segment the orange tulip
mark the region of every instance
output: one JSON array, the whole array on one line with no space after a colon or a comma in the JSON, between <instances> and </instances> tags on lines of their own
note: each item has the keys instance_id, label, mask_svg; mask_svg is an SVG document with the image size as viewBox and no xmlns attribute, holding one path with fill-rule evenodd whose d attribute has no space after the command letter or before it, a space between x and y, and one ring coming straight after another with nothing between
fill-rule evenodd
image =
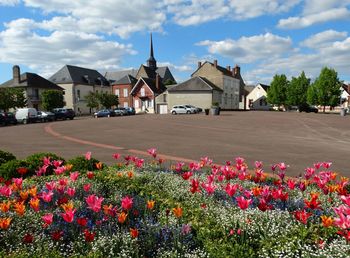
<instances>
[{"instance_id":1,"label":"orange tulip","mask_svg":"<svg viewBox=\"0 0 350 258\"><path fill-rule=\"evenodd\" d=\"M113 214L112 210L113 206L111 204L109 205L103 205L103 210L105 215L112 215Z\"/></svg>"},{"instance_id":2,"label":"orange tulip","mask_svg":"<svg viewBox=\"0 0 350 258\"><path fill-rule=\"evenodd\" d=\"M99 170L101 170L103 167L103 163L101 162L97 162L99 163L95 163L96 168Z\"/></svg>"},{"instance_id":3,"label":"orange tulip","mask_svg":"<svg viewBox=\"0 0 350 258\"><path fill-rule=\"evenodd\" d=\"M5 202L4 200L1 204L0 202L0 210L5 213L9 211L11 204L11 202L9 201Z\"/></svg>"},{"instance_id":4,"label":"orange tulip","mask_svg":"<svg viewBox=\"0 0 350 258\"><path fill-rule=\"evenodd\" d=\"M155 203L156 202L152 200L148 200L150 201L147 201L147 207L149 210L153 210Z\"/></svg>"},{"instance_id":5,"label":"orange tulip","mask_svg":"<svg viewBox=\"0 0 350 258\"><path fill-rule=\"evenodd\" d=\"M40 211L39 210L39 208L40 200L37 198L32 198L29 202L30 205L32 209L36 212Z\"/></svg>"},{"instance_id":6,"label":"orange tulip","mask_svg":"<svg viewBox=\"0 0 350 258\"><path fill-rule=\"evenodd\" d=\"M36 197L37 193L37 188L36 187L32 187L32 188L28 190L28 192L32 197Z\"/></svg>"},{"instance_id":7,"label":"orange tulip","mask_svg":"<svg viewBox=\"0 0 350 258\"><path fill-rule=\"evenodd\" d=\"M67 212L67 210L73 210L74 206L73 202L71 201L69 202L61 205L61 206L64 211Z\"/></svg>"},{"instance_id":8,"label":"orange tulip","mask_svg":"<svg viewBox=\"0 0 350 258\"><path fill-rule=\"evenodd\" d=\"M262 191L262 188L260 187L253 187L252 190L253 195L256 196L257 196L261 195Z\"/></svg>"},{"instance_id":9,"label":"orange tulip","mask_svg":"<svg viewBox=\"0 0 350 258\"><path fill-rule=\"evenodd\" d=\"M130 179L134 176L134 175L132 171L128 171L127 174Z\"/></svg>"},{"instance_id":10,"label":"orange tulip","mask_svg":"<svg viewBox=\"0 0 350 258\"><path fill-rule=\"evenodd\" d=\"M66 164L65 167L67 171L71 171L73 167L73 165L71 164Z\"/></svg>"},{"instance_id":11,"label":"orange tulip","mask_svg":"<svg viewBox=\"0 0 350 258\"><path fill-rule=\"evenodd\" d=\"M337 176L337 173L333 172L331 174L331 178L330 176L331 180L335 180Z\"/></svg>"},{"instance_id":12,"label":"orange tulip","mask_svg":"<svg viewBox=\"0 0 350 258\"><path fill-rule=\"evenodd\" d=\"M329 227L333 225L333 221L334 221L332 217L328 217L324 215L322 217L321 215L322 225L325 227Z\"/></svg>"},{"instance_id":13,"label":"orange tulip","mask_svg":"<svg viewBox=\"0 0 350 258\"><path fill-rule=\"evenodd\" d=\"M125 212L121 212L118 216L118 222L122 224L124 223L127 217L127 214Z\"/></svg>"},{"instance_id":14,"label":"orange tulip","mask_svg":"<svg viewBox=\"0 0 350 258\"><path fill-rule=\"evenodd\" d=\"M172 209L174 216L178 218L182 217L182 215L183 211L181 207L177 207Z\"/></svg>"},{"instance_id":15,"label":"orange tulip","mask_svg":"<svg viewBox=\"0 0 350 258\"><path fill-rule=\"evenodd\" d=\"M132 237L133 238L137 238L139 234L138 230L136 229L130 228L130 233Z\"/></svg>"},{"instance_id":16,"label":"orange tulip","mask_svg":"<svg viewBox=\"0 0 350 258\"><path fill-rule=\"evenodd\" d=\"M119 177L123 177L123 174L120 172L118 172L117 175Z\"/></svg>"},{"instance_id":17,"label":"orange tulip","mask_svg":"<svg viewBox=\"0 0 350 258\"><path fill-rule=\"evenodd\" d=\"M12 220L12 218L0 218L0 228L4 230L7 230L9 227Z\"/></svg>"},{"instance_id":18,"label":"orange tulip","mask_svg":"<svg viewBox=\"0 0 350 258\"><path fill-rule=\"evenodd\" d=\"M16 213L20 216L23 216L25 212L25 208L26 210L24 203L25 202L17 202L14 204L14 208L13 208Z\"/></svg>"},{"instance_id":19,"label":"orange tulip","mask_svg":"<svg viewBox=\"0 0 350 258\"><path fill-rule=\"evenodd\" d=\"M28 197L28 193L29 195L28 191L20 191L20 196L23 201L25 201Z\"/></svg>"}]
</instances>

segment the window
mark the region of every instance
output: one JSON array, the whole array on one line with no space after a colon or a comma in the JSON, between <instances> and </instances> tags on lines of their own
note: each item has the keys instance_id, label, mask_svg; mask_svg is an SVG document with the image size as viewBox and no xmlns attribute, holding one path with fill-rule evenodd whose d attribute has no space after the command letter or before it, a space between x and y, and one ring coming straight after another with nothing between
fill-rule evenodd
<instances>
[{"instance_id":1,"label":"window","mask_svg":"<svg viewBox=\"0 0 350 258\"><path fill-rule=\"evenodd\" d=\"M141 88L141 96L145 96L145 89L143 88Z\"/></svg>"},{"instance_id":2,"label":"window","mask_svg":"<svg viewBox=\"0 0 350 258\"><path fill-rule=\"evenodd\" d=\"M39 89L33 89L33 99L39 99Z\"/></svg>"},{"instance_id":3,"label":"window","mask_svg":"<svg viewBox=\"0 0 350 258\"><path fill-rule=\"evenodd\" d=\"M115 89L115 95L119 96L119 94L120 96L119 89Z\"/></svg>"},{"instance_id":4,"label":"window","mask_svg":"<svg viewBox=\"0 0 350 258\"><path fill-rule=\"evenodd\" d=\"M139 108L139 100L135 100L135 108Z\"/></svg>"},{"instance_id":5,"label":"window","mask_svg":"<svg viewBox=\"0 0 350 258\"><path fill-rule=\"evenodd\" d=\"M81 97L79 88L77 91L77 100L79 101Z\"/></svg>"},{"instance_id":6,"label":"window","mask_svg":"<svg viewBox=\"0 0 350 258\"><path fill-rule=\"evenodd\" d=\"M148 100L148 107L153 108L153 100Z\"/></svg>"},{"instance_id":7,"label":"window","mask_svg":"<svg viewBox=\"0 0 350 258\"><path fill-rule=\"evenodd\" d=\"M125 108L128 107L128 102L124 102L123 105Z\"/></svg>"},{"instance_id":8,"label":"window","mask_svg":"<svg viewBox=\"0 0 350 258\"><path fill-rule=\"evenodd\" d=\"M166 102L167 102L167 94L163 94L163 101Z\"/></svg>"},{"instance_id":9,"label":"window","mask_svg":"<svg viewBox=\"0 0 350 258\"><path fill-rule=\"evenodd\" d=\"M126 97L128 97L128 89L126 88L124 88L123 92L123 96Z\"/></svg>"},{"instance_id":10,"label":"window","mask_svg":"<svg viewBox=\"0 0 350 258\"><path fill-rule=\"evenodd\" d=\"M224 102L224 104L227 104L227 99L228 95L229 94L225 93Z\"/></svg>"}]
</instances>

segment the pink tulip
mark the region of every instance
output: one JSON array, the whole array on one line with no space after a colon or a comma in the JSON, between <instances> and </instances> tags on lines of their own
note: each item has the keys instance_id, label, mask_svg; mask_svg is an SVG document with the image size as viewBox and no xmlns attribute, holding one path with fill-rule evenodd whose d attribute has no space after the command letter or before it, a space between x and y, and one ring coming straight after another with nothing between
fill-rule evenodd
<instances>
[{"instance_id":1,"label":"pink tulip","mask_svg":"<svg viewBox=\"0 0 350 258\"><path fill-rule=\"evenodd\" d=\"M263 165L264 164L260 161L255 161L255 168L257 169L261 169Z\"/></svg>"},{"instance_id":2,"label":"pink tulip","mask_svg":"<svg viewBox=\"0 0 350 258\"><path fill-rule=\"evenodd\" d=\"M45 224L46 223L48 225L52 224L53 220L53 214L51 213L50 213L43 215L42 218Z\"/></svg>"},{"instance_id":3,"label":"pink tulip","mask_svg":"<svg viewBox=\"0 0 350 258\"><path fill-rule=\"evenodd\" d=\"M237 165L243 165L245 160L243 160L245 159L241 157L237 157L235 160Z\"/></svg>"},{"instance_id":4,"label":"pink tulip","mask_svg":"<svg viewBox=\"0 0 350 258\"><path fill-rule=\"evenodd\" d=\"M121 202L121 205L124 210L130 210L132 208L133 204L133 199L127 196L128 197L124 197Z\"/></svg>"},{"instance_id":5,"label":"pink tulip","mask_svg":"<svg viewBox=\"0 0 350 258\"><path fill-rule=\"evenodd\" d=\"M87 192L90 190L91 184L85 184L83 187L84 191Z\"/></svg>"},{"instance_id":6,"label":"pink tulip","mask_svg":"<svg viewBox=\"0 0 350 258\"><path fill-rule=\"evenodd\" d=\"M68 183L68 179L67 178L63 178L58 181L59 185L64 186L66 186Z\"/></svg>"},{"instance_id":7,"label":"pink tulip","mask_svg":"<svg viewBox=\"0 0 350 258\"><path fill-rule=\"evenodd\" d=\"M157 150L154 148L149 149L147 150L148 154L151 154L149 155L153 156L153 158L156 158L157 154Z\"/></svg>"},{"instance_id":8,"label":"pink tulip","mask_svg":"<svg viewBox=\"0 0 350 258\"><path fill-rule=\"evenodd\" d=\"M246 199L242 196L236 198L237 203L240 208L240 209L244 210L247 209L252 202L252 200L250 199Z\"/></svg>"},{"instance_id":9,"label":"pink tulip","mask_svg":"<svg viewBox=\"0 0 350 258\"><path fill-rule=\"evenodd\" d=\"M281 163L279 163L278 166L281 171L285 171L287 169L288 165L287 165L283 162Z\"/></svg>"},{"instance_id":10,"label":"pink tulip","mask_svg":"<svg viewBox=\"0 0 350 258\"><path fill-rule=\"evenodd\" d=\"M63 174L66 170L65 166L60 166L62 167L56 167L58 168L54 169L55 174L58 175Z\"/></svg>"},{"instance_id":11,"label":"pink tulip","mask_svg":"<svg viewBox=\"0 0 350 258\"><path fill-rule=\"evenodd\" d=\"M41 198L43 201L48 203L51 202L53 196L53 192L51 191L47 192L42 192L40 198L41 196Z\"/></svg>"},{"instance_id":12,"label":"pink tulip","mask_svg":"<svg viewBox=\"0 0 350 258\"><path fill-rule=\"evenodd\" d=\"M344 203L350 207L350 195L347 196L343 195L339 198L344 202L342 203Z\"/></svg>"},{"instance_id":13,"label":"pink tulip","mask_svg":"<svg viewBox=\"0 0 350 258\"><path fill-rule=\"evenodd\" d=\"M225 188L226 193L231 197L233 197L235 194L238 188L238 185L237 184L233 185L232 185L229 183L228 182Z\"/></svg>"},{"instance_id":14,"label":"pink tulip","mask_svg":"<svg viewBox=\"0 0 350 258\"><path fill-rule=\"evenodd\" d=\"M51 191L55 189L56 185L57 184L53 181L49 182L48 181L45 185L47 189L47 190Z\"/></svg>"},{"instance_id":15,"label":"pink tulip","mask_svg":"<svg viewBox=\"0 0 350 258\"><path fill-rule=\"evenodd\" d=\"M205 188L205 190L209 196L210 195L213 194L216 188L216 186L211 182L205 182L207 183L202 183L202 185L201 185L204 190Z\"/></svg>"},{"instance_id":16,"label":"pink tulip","mask_svg":"<svg viewBox=\"0 0 350 258\"><path fill-rule=\"evenodd\" d=\"M62 165L63 163L63 161L61 160L54 160L52 163L55 168L56 168Z\"/></svg>"},{"instance_id":17,"label":"pink tulip","mask_svg":"<svg viewBox=\"0 0 350 258\"><path fill-rule=\"evenodd\" d=\"M7 197L10 197L12 193L12 192L11 188L5 185L1 187L0 188L0 195Z\"/></svg>"},{"instance_id":18,"label":"pink tulip","mask_svg":"<svg viewBox=\"0 0 350 258\"><path fill-rule=\"evenodd\" d=\"M62 218L67 222L70 223L72 223L74 219L74 215L76 211L75 209L67 209L65 213L61 213Z\"/></svg>"},{"instance_id":19,"label":"pink tulip","mask_svg":"<svg viewBox=\"0 0 350 258\"><path fill-rule=\"evenodd\" d=\"M17 185L16 186L20 188L21 187L23 182L23 178L13 178L12 181L13 182Z\"/></svg>"},{"instance_id":20,"label":"pink tulip","mask_svg":"<svg viewBox=\"0 0 350 258\"><path fill-rule=\"evenodd\" d=\"M119 153L115 153L111 156L115 159L118 160L119 159L121 155Z\"/></svg>"},{"instance_id":21,"label":"pink tulip","mask_svg":"<svg viewBox=\"0 0 350 258\"><path fill-rule=\"evenodd\" d=\"M88 160L92 159L91 158L91 152L87 152L85 155L85 159Z\"/></svg>"},{"instance_id":22,"label":"pink tulip","mask_svg":"<svg viewBox=\"0 0 350 258\"><path fill-rule=\"evenodd\" d=\"M333 164L330 162L323 162L322 165L325 169L327 169Z\"/></svg>"},{"instance_id":23,"label":"pink tulip","mask_svg":"<svg viewBox=\"0 0 350 258\"><path fill-rule=\"evenodd\" d=\"M186 164L182 162L180 162L176 164L175 167L175 171L177 172L181 172L182 171L182 167Z\"/></svg>"},{"instance_id":24,"label":"pink tulip","mask_svg":"<svg viewBox=\"0 0 350 258\"><path fill-rule=\"evenodd\" d=\"M50 157L44 157L43 160L43 165L46 166L50 166L51 164Z\"/></svg>"},{"instance_id":25,"label":"pink tulip","mask_svg":"<svg viewBox=\"0 0 350 258\"><path fill-rule=\"evenodd\" d=\"M322 163L320 162L316 163L314 163L315 170L316 168L317 170L321 167Z\"/></svg>"},{"instance_id":26,"label":"pink tulip","mask_svg":"<svg viewBox=\"0 0 350 258\"><path fill-rule=\"evenodd\" d=\"M104 199L103 197L98 197L94 195L89 195L86 199L86 203L87 203L89 207L88 208L93 210L95 212L99 212L101 209L101 205Z\"/></svg>"},{"instance_id":27,"label":"pink tulip","mask_svg":"<svg viewBox=\"0 0 350 258\"><path fill-rule=\"evenodd\" d=\"M75 188L69 188L71 187L67 188L67 191L66 191L69 196L72 197L75 195Z\"/></svg>"},{"instance_id":28,"label":"pink tulip","mask_svg":"<svg viewBox=\"0 0 350 258\"><path fill-rule=\"evenodd\" d=\"M143 166L144 160L145 159L138 159L135 161L135 165L137 168L141 168Z\"/></svg>"},{"instance_id":29,"label":"pink tulip","mask_svg":"<svg viewBox=\"0 0 350 258\"><path fill-rule=\"evenodd\" d=\"M70 178L74 183L76 181L79 175L79 172L77 171L70 174Z\"/></svg>"},{"instance_id":30,"label":"pink tulip","mask_svg":"<svg viewBox=\"0 0 350 258\"><path fill-rule=\"evenodd\" d=\"M40 167L39 168L36 172L37 177L38 176L41 176L45 174L46 174L46 173L48 166L49 165L42 165L44 166Z\"/></svg>"}]
</instances>

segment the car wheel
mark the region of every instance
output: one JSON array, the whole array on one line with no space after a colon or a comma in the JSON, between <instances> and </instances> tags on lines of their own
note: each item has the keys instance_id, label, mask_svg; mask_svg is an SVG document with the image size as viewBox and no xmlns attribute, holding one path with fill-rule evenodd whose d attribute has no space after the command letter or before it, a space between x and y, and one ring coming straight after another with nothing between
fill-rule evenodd
<instances>
[{"instance_id":1,"label":"car wheel","mask_svg":"<svg viewBox=\"0 0 350 258\"><path fill-rule=\"evenodd\" d=\"M23 124L27 124L28 123L27 119L23 119Z\"/></svg>"},{"instance_id":2,"label":"car wheel","mask_svg":"<svg viewBox=\"0 0 350 258\"><path fill-rule=\"evenodd\" d=\"M172 111L172 114L175 115L177 114L176 111Z\"/></svg>"},{"instance_id":3,"label":"car wheel","mask_svg":"<svg viewBox=\"0 0 350 258\"><path fill-rule=\"evenodd\" d=\"M108 114L107 117L110 118L110 114Z\"/></svg>"},{"instance_id":4,"label":"car wheel","mask_svg":"<svg viewBox=\"0 0 350 258\"><path fill-rule=\"evenodd\" d=\"M191 111L187 111L186 114L191 114Z\"/></svg>"},{"instance_id":5,"label":"car wheel","mask_svg":"<svg viewBox=\"0 0 350 258\"><path fill-rule=\"evenodd\" d=\"M73 120L74 118L75 117L71 117L70 120Z\"/></svg>"}]
</instances>

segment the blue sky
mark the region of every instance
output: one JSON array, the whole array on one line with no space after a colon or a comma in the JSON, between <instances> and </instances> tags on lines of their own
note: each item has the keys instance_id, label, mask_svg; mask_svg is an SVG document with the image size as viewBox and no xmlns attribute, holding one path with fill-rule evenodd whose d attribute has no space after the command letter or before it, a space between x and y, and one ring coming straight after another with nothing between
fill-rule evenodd
<instances>
[{"instance_id":1,"label":"blue sky","mask_svg":"<svg viewBox=\"0 0 350 258\"><path fill-rule=\"evenodd\" d=\"M222 67L240 65L243 78L247 84L270 83L274 74L284 73L290 78L298 75L304 70L311 79L317 77L322 67L326 66L336 69L340 80L350 83L350 0L206 0L120 0L101 0L97 1L75 0L0 0L0 84L12 78L12 65L19 64L22 72L34 72L48 78L64 65L68 64L91 68L101 72L137 68L149 58L149 33L153 33L155 57L159 66L168 65L177 80L182 81L188 79L197 66L198 61L212 61L216 58Z\"/></svg>"}]
</instances>

